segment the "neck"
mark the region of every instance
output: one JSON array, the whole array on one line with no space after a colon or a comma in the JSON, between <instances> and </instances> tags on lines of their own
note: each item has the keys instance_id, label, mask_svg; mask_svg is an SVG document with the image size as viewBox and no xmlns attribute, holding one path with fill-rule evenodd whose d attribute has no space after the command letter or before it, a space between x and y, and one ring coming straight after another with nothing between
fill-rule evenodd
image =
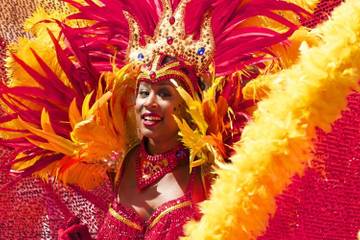
<instances>
[{"instance_id":1,"label":"neck","mask_svg":"<svg viewBox=\"0 0 360 240\"><path fill-rule=\"evenodd\" d=\"M156 141L153 139L149 138L147 142L147 150L149 154L154 155L166 152L171 150L178 146L180 142L179 141L177 138L173 138L168 140L160 141Z\"/></svg>"}]
</instances>

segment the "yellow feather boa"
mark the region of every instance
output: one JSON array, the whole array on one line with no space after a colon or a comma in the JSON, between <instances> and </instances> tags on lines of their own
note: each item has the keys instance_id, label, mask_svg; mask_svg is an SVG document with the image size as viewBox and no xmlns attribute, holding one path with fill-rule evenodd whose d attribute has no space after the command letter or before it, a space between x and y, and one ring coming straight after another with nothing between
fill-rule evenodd
<instances>
[{"instance_id":1,"label":"yellow feather boa","mask_svg":"<svg viewBox=\"0 0 360 240\"><path fill-rule=\"evenodd\" d=\"M302 47L302 54L298 62L289 69L272 76L270 90L270 95L258 104L258 108L254 115L254 120L244 130L241 141L236 145L236 153L232 158L232 164L222 166L216 170L218 177L213 186L210 200L203 202L200 206L204 215L200 221L187 224L186 229L187 239L239 239L243 240L254 239L259 236L265 231L269 219L274 213L276 209L275 199L289 184L293 175L303 173L308 161L311 161L311 142L315 137L315 127L320 127L329 131L332 122L340 115L340 111L346 106L346 96L354 89L358 87L357 82L360 78L360 0L348 0L334 11L332 19L315 29L314 33L321 37L322 41L317 47L311 48Z\"/></svg>"}]
</instances>

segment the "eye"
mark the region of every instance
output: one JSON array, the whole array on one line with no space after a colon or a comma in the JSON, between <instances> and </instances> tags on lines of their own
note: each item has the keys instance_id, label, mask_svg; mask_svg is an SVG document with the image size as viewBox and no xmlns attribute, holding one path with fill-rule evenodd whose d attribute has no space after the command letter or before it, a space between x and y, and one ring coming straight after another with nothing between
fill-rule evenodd
<instances>
[{"instance_id":1,"label":"eye","mask_svg":"<svg viewBox=\"0 0 360 240\"><path fill-rule=\"evenodd\" d=\"M160 97L165 98L170 97L172 96L171 91L166 88L161 88L160 90L159 88L158 94Z\"/></svg>"},{"instance_id":2,"label":"eye","mask_svg":"<svg viewBox=\"0 0 360 240\"><path fill-rule=\"evenodd\" d=\"M148 90L144 89L140 89L138 93L138 96L142 97L140 98L144 98L148 96L150 95L148 94L150 94Z\"/></svg>"}]
</instances>

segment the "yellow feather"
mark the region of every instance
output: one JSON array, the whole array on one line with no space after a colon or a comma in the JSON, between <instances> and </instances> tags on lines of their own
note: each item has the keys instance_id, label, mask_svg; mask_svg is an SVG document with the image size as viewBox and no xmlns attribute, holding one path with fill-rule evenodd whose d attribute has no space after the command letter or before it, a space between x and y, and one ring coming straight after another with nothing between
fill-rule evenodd
<instances>
[{"instance_id":1,"label":"yellow feather","mask_svg":"<svg viewBox=\"0 0 360 240\"><path fill-rule=\"evenodd\" d=\"M135 78L129 78L132 70L128 65L122 68L114 70L114 74L108 73L103 75L102 78L106 84L104 86L100 85L96 93L96 99L93 105L89 106L90 99L93 93L87 95L82 105L82 120L76 122L70 135L72 141L80 146L79 154L82 162L93 163L104 161L107 158L114 152L116 152L124 154L127 150L134 142L138 141L138 137L132 137L137 134L132 122L130 125L129 117L132 117L132 96L135 91ZM121 158L117 164L121 164Z\"/></svg>"},{"instance_id":2,"label":"yellow feather","mask_svg":"<svg viewBox=\"0 0 360 240\"><path fill-rule=\"evenodd\" d=\"M82 118L79 109L77 107L76 103L76 99L74 98L71 103L69 107L69 109L68 114L70 123L72 128L74 128L75 124L76 124L82 120Z\"/></svg>"},{"instance_id":3,"label":"yellow feather","mask_svg":"<svg viewBox=\"0 0 360 240\"><path fill-rule=\"evenodd\" d=\"M29 139L27 140L29 141L35 145L41 147L45 149L52 150L57 149L56 152L60 152L65 154L66 155L73 155L77 147L75 144L68 140L64 138L53 133L44 131L45 130L38 129L30 124L24 121L20 118L18 118L19 121L21 125L32 133L42 138L47 140L49 143L45 143Z\"/></svg>"},{"instance_id":4,"label":"yellow feather","mask_svg":"<svg viewBox=\"0 0 360 240\"><path fill-rule=\"evenodd\" d=\"M179 87L177 89L180 95L183 99L187 105L188 109L188 111L191 115L192 119L199 129L201 133L201 134L205 135L208 127L203 114L202 106L202 102L195 96L192 98L189 93L184 90L183 88Z\"/></svg>"},{"instance_id":5,"label":"yellow feather","mask_svg":"<svg viewBox=\"0 0 360 240\"><path fill-rule=\"evenodd\" d=\"M103 164L98 164L92 163L90 164L81 162L81 159L73 159L74 163L69 166L64 172L62 166L66 163L73 160L66 157L50 164L41 170L33 174L37 176L46 181L50 181L54 178L48 178L51 176L55 177L56 180L61 182L65 184L75 184L82 188L86 190L90 190L95 188L99 186L103 183L107 176L106 174L107 166Z\"/></svg>"},{"instance_id":6,"label":"yellow feather","mask_svg":"<svg viewBox=\"0 0 360 240\"><path fill-rule=\"evenodd\" d=\"M38 36L43 34L46 35L47 33L47 29L48 29L53 32L59 32L59 27L55 22L51 23L47 22L44 22L44 20L55 19L62 21L66 20L67 14L58 11L54 11L50 12L41 7L37 7L37 8L30 17L25 20L24 25L24 30L34 35L34 36Z\"/></svg>"},{"instance_id":7,"label":"yellow feather","mask_svg":"<svg viewBox=\"0 0 360 240\"><path fill-rule=\"evenodd\" d=\"M27 140L28 141L34 145L43 149L48 150L55 152L71 155L75 154L74 153L74 151L63 146L62 146L61 142L60 144L48 143L43 142L31 139L32 138L26 138Z\"/></svg>"},{"instance_id":8,"label":"yellow feather","mask_svg":"<svg viewBox=\"0 0 360 240\"><path fill-rule=\"evenodd\" d=\"M88 114L90 107L90 101L92 96L94 92L93 90L92 92L91 92L85 96L82 106L82 117L83 119L87 119L89 117Z\"/></svg>"},{"instance_id":9,"label":"yellow feather","mask_svg":"<svg viewBox=\"0 0 360 240\"><path fill-rule=\"evenodd\" d=\"M18 119L14 119L14 120L4 123L1 123L0 126L1 127L16 130L24 130L24 129L19 122ZM10 139L24 137L28 135L28 134L13 132L4 131L0 131L0 138L6 139Z\"/></svg>"},{"instance_id":10,"label":"yellow feather","mask_svg":"<svg viewBox=\"0 0 360 240\"><path fill-rule=\"evenodd\" d=\"M46 109L42 109L41 118L41 126L35 126L20 119L20 118L0 126L15 129L24 129L29 131L33 134L42 138L44 141L35 140L31 138L26 138L34 145L44 149L74 157L74 163L66 158L55 162L51 164L44 169L36 173L42 178L47 179L51 176L65 182L75 183L78 181L80 185L84 185L86 188L98 185L103 181L102 177L108 167L104 162L104 158L108 156L115 150L124 150L124 132L117 133L114 128L108 106L112 94L111 90L104 93L102 88L98 88L95 102L90 108L90 101L93 93L87 95L82 105L81 114L77 106L74 98L68 109L69 120L72 128L79 132L78 136L74 137L74 133L71 134L72 139L66 139L56 134L51 124L51 120L49 114ZM45 73L31 52L31 48L47 63L50 68L65 85L72 87L57 60L56 53L51 40L47 32L49 28L57 37L60 29L56 23L48 23L56 19L65 22L70 26L75 26L80 27L91 23L84 21L74 21L65 19L71 10L64 8L63 11L51 11L47 12L40 7L25 24L25 29L33 34L35 38L29 39L23 38L9 47L9 53L14 53L27 64L41 75L45 75ZM38 83L10 56L7 59L7 73L10 80L8 84L10 87L21 86L34 86L38 87ZM38 159L38 157L27 161L20 162L12 167L21 170L34 164ZM36 104L31 104L26 101L21 102L33 109L41 110ZM9 138L20 136L25 136L21 133L10 133L5 135ZM85 134L89 124L93 124L96 126ZM71 168L63 170L63 166L71 162ZM7 112L12 113L11 109L4 107ZM126 125L123 120L121 123L122 129ZM60 39L60 46L64 45L63 39ZM120 70L127 74L128 72L126 68ZM83 127L82 131L78 131L78 127ZM84 155L87 158L77 158ZM94 165L87 164L89 161Z\"/></svg>"},{"instance_id":11,"label":"yellow feather","mask_svg":"<svg viewBox=\"0 0 360 240\"><path fill-rule=\"evenodd\" d=\"M290 46L284 46L278 45L272 48L272 52L276 55L281 57L281 68L275 68L267 69L264 73L257 78L247 83L245 87L242 90L243 96L245 100L258 100L262 99L267 96L269 92L278 71L289 68L298 61L299 57L301 53L301 49L312 47L316 47L319 43L320 39L317 34L308 30L304 28L300 28L299 30L295 31L293 35L288 39L291 43Z\"/></svg>"},{"instance_id":12,"label":"yellow feather","mask_svg":"<svg viewBox=\"0 0 360 240\"><path fill-rule=\"evenodd\" d=\"M29 160L25 161L18 162L12 165L11 168L13 170L17 171L21 171L27 168L32 166L34 164L39 160L40 156L37 156ZM15 158L18 159L22 157L25 157L25 154L20 154Z\"/></svg>"},{"instance_id":13,"label":"yellow feather","mask_svg":"<svg viewBox=\"0 0 360 240\"><path fill-rule=\"evenodd\" d=\"M211 86L203 92L203 102L215 102L215 98L216 94L218 91L222 83L224 82L225 78L223 77L217 77L219 78L215 78Z\"/></svg>"},{"instance_id":14,"label":"yellow feather","mask_svg":"<svg viewBox=\"0 0 360 240\"><path fill-rule=\"evenodd\" d=\"M106 172L107 166L99 164L90 163L90 164L79 162L70 167L64 174L59 176L58 179L66 184L75 184L85 189L93 189L101 185L107 178Z\"/></svg>"},{"instance_id":15,"label":"yellow feather","mask_svg":"<svg viewBox=\"0 0 360 240\"><path fill-rule=\"evenodd\" d=\"M55 132L51 125L50 120L49 114L48 113L44 107L41 114L41 126L43 130L43 131L53 134L55 134Z\"/></svg>"},{"instance_id":16,"label":"yellow feather","mask_svg":"<svg viewBox=\"0 0 360 240\"><path fill-rule=\"evenodd\" d=\"M25 29L35 35L35 38L29 39L25 38L21 38L15 43L10 44L8 48L9 52L14 53L34 69L41 74L45 74L33 55L29 49L33 49L49 66L64 83L69 84L68 79L59 65L57 60L56 53L53 46L52 41L47 32L47 29L51 30L56 37L60 30L59 26L55 23L45 23L40 21L47 20L51 20L55 19L62 20L66 18L65 14L54 13L49 14L40 8L34 12L33 16L28 19L25 24ZM9 86L38 86L37 82L18 64L14 60L10 55L6 60L7 73L9 80Z\"/></svg>"},{"instance_id":17,"label":"yellow feather","mask_svg":"<svg viewBox=\"0 0 360 240\"><path fill-rule=\"evenodd\" d=\"M206 145L206 142L201 141L203 135L197 130L192 130L185 120L182 120L178 119L174 114L174 118L179 128L179 134L182 138L181 139L184 144L184 146L188 148L190 151L190 170L194 167L198 166L199 161L203 162L201 161L203 160L195 161L196 156L199 156L203 147Z\"/></svg>"},{"instance_id":18,"label":"yellow feather","mask_svg":"<svg viewBox=\"0 0 360 240\"><path fill-rule=\"evenodd\" d=\"M112 96L112 92L107 92L98 99L95 102L92 106L88 111L85 116L86 119L92 115L106 104L111 97Z\"/></svg>"}]
</instances>

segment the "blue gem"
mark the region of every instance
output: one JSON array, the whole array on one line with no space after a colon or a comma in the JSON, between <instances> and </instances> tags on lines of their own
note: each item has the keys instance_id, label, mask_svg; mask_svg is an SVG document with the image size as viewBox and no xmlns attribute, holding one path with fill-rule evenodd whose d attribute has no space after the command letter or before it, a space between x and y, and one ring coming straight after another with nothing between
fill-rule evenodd
<instances>
[{"instance_id":1,"label":"blue gem","mask_svg":"<svg viewBox=\"0 0 360 240\"><path fill-rule=\"evenodd\" d=\"M206 48L202 47L198 49L197 54L200 55L204 55L205 51L205 49Z\"/></svg>"},{"instance_id":2,"label":"blue gem","mask_svg":"<svg viewBox=\"0 0 360 240\"><path fill-rule=\"evenodd\" d=\"M144 61L144 55L141 53L139 53L138 56L138 60L142 61L143 59Z\"/></svg>"}]
</instances>

